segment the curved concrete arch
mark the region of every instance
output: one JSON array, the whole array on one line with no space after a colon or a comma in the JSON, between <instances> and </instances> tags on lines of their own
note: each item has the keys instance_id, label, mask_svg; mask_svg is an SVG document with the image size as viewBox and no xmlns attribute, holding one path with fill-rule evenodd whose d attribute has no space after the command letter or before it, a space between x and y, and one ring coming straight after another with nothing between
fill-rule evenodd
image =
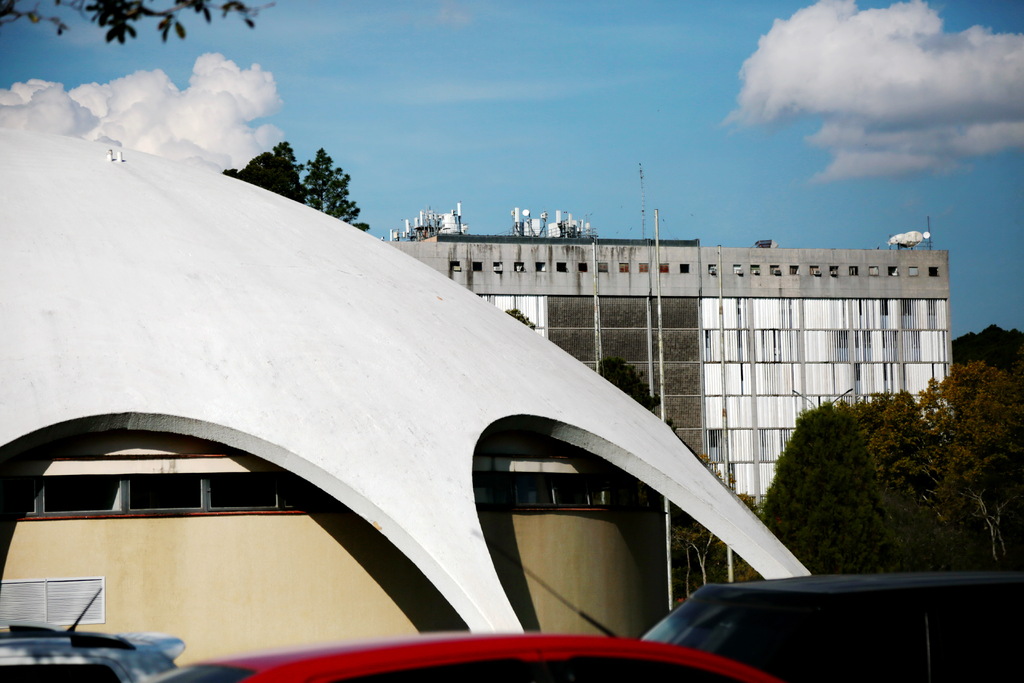
<instances>
[{"instance_id":1,"label":"curved concrete arch","mask_svg":"<svg viewBox=\"0 0 1024 683\"><path fill-rule=\"evenodd\" d=\"M0 319L6 324L0 347L0 445L84 416L130 414L182 416L281 449L270 458L352 505L414 561L474 630L517 630L520 624L502 591L480 530L472 488L471 464L475 445L488 426L511 416L528 415L551 421L566 440L576 439L706 519L705 510L720 504L717 515L747 520L741 524L708 520L721 537L764 548L737 549L765 576L805 573L804 568L761 527L694 458L669 428L591 370L493 306L396 249L319 212L240 181L129 151L125 163L107 161L106 146L65 138L0 129L0 226Z\"/></svg>"},{"instance_id":2,"label":"curved concrete arch","mask_svg":"<svg viewBox=\"0 0 1024 683\"><path fill-rule=\"evenodd\" d=\"M790 552L768 532L758 518L714 475L695 456L669 459L642 458L601 436L571 424L536 415L517 415L500 419L490 425L482 436L506 430L521 430L541 434L580 448L602 458L650 486L673 502L737 552L766 578L780 578L807 572L799 564L786 560Z\"/></svg>"},{"instance_id":3,"label":"curved concrete arch","mask_svg":"<svg viewBox=\"0 0 1024 683\"><path fill-rule=\"evenodd\" d=\"M260 458L294 473L323 489L373 526L407 557L435 586L471 628L486 630L497 628L516 631L518 623L496 625L487 620L473 600L439 563L427 547L388 517L380 505L360 494L347 484L343 478L328 472L284 449L250 434L243 433L226 426L180 416L136 413L85 416L44 427L0 446L0 462L32 449L65 438L89 433L116 430L138 430L189 436L224 445Z\"/></svg>"}]
</instances>

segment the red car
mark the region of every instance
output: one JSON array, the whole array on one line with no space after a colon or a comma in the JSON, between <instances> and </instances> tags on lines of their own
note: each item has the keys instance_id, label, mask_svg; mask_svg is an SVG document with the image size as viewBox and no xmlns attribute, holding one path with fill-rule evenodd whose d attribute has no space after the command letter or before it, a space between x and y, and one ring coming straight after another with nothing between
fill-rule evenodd
<instances>
[{"instance_id":1,"label":"red car","mask_svg":"<svg viewBox=\"0 0 1024 683\"><path fill-rule=\"evenodd\" d=\"M783 683L778 679L751 667L716 655L671 645L620 638L568 635L488 635L444 634L286 649L217 659L166 672L147 683L327 683L335 681L359 681L363 683L408 683L415 681L450 683L597 683L628 680L715 683Z\"/></svg>"}]
</instances>

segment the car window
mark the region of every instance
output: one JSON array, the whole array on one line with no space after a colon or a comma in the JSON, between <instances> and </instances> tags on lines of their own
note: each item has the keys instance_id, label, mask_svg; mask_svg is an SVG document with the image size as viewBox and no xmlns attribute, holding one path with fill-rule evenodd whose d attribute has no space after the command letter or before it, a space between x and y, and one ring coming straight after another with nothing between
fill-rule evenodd
<instances>
[{"instance_id":1,"label":"car window","mask_svg":"<svg viewBox=\"0 0 1024 683\"><path fill-rule=\"evenodd\" d=\"M147 680L146 683L237 683L252 675L253 671L235 667L211 665L195 665L167 671Z\"/></svg>"},{"instance_id":2,"label":"car window","mask_svg":"<svg viewBox=\"0 0 1024 683\"><path fill-rule=\"evenodd\" d=\"M83 664L35 664L13 665L0 667L0 679L6 683L122 683L119 677L110 667L100 664Z\"/></svg>"},{"instance_id":3,"label":"car window","mask_svg":"<svg viewBox=\"0 0 1024 683\"><path fill-rule=\"evenodd\" d=\"M575 657L566 660L558 661L549 661L548 665L555 683L606 683L612 681L669 681L681 683L735 683L736 679L697 669L690 666L666 662L614 657Z\"/></svg>"},{"instance_id":4,"label":"car window","mask_svg":"<svg viewBox=\"0 0 1024 683\"><path fill-rule=\"evenodd\" d=\"M440 683L534 683L537 679L533 666L518 659L495 660L468 662L438 666L417 668L354 678L335 679L347 683L421 683L425 681L436 681Z\"/></svg>"},{"instance_id":5,"label":"car window","mask_svg":"<svg viewBox=\"0 0 1024 683\"><path fill-rule=\"evenodd\" d=\"M791 609L765 608L749 605L735 605L705 602L691 599L646 634L644 639L686 646L711 652L742 661L755 667L770 670L768 665L784 645L796 639L795 635L813 615L812 610L795 608Z\"/></svg>"}]
</instances>

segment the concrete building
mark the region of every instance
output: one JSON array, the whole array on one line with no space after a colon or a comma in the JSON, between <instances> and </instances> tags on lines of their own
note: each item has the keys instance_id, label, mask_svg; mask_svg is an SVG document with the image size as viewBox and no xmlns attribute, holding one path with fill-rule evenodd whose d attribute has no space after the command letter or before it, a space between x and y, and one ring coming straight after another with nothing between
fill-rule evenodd
<instances>
[{"instance_id":1,"label":"concrete building","mask_svg":"<svg viewBox=\"0 0 1024 683\"><path fill-rule=\"evenodd\" d=\"M656 492L678 503L768 577L802 574L806 570L659 420L577 361L462 287L403 253L326 215L240 181L129 151L122 158L96 143L0 129L0 442L0 622L31 618L69 624L95 595L84 622L102 631L156 630L176 634L188 643L185 660L256 647L443 628L586 631L593 629L541 586L536 577L619 633L634 634L667 608L665 521Z\"/></svg>"},{"instance_id":2,"label":"concrete building","mask_svg":"<svg viewBox=\"0 0 1024 683\"><path fill-rule=\"evenodd\" d=\"M663 406L678 436L696 453L703 453L724 472L727 462L738 491L762 496L771 480L775 462L803 409L834 399L856 400L877 392L924 389L930 379L943 379L950 359L948 253L921 248L877 250L782 249L767 241L762 248L706 247L695 241L662 241L658 258L650 241L550 237L544 226L534 226L516 236L473 236L442 229L419 239L392 242L394 246L503 309L517 308L536 323L538 332L592 368L598 357L622 357L638 369L657 391L662 357L665 381ZM662 351L657 348L660 308Z\"/></svg>"}]
</instances>

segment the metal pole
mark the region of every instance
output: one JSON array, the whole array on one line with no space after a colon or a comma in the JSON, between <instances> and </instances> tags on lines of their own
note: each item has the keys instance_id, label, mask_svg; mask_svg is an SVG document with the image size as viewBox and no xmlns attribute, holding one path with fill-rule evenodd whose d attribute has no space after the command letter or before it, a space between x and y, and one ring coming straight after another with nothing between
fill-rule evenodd
<instances>
[{"instance_id":1,"label":"metal pole","mask_svg":"<svg viewBox=\"0 0 1024 683\"><path fill-rule=\"evenodd\" d=\"M600 305L599 296L598 266L597 255L597 239L595 235L593 239L593 288L594 310L595 348L595 370L601 375L600 364L603 353L601 338Z\"/></svg>"},{"instance_id":2,"label":"metal pole","mask_svg":"<svg viewBox=\"0 0 1024 683\"><path fill-rule=\"evenodd\" d=\"M720 444L725 474L725 483L732 490L732 483L729 448L727 399L726 352L724 326L724 314L723 267L721 245L717 245L717 272L719 295L719 326L722 393L722 438ZM732 548L726 544L728 582L732 583L734 579L734 566Z\"/></svg>"}]
</instances>

